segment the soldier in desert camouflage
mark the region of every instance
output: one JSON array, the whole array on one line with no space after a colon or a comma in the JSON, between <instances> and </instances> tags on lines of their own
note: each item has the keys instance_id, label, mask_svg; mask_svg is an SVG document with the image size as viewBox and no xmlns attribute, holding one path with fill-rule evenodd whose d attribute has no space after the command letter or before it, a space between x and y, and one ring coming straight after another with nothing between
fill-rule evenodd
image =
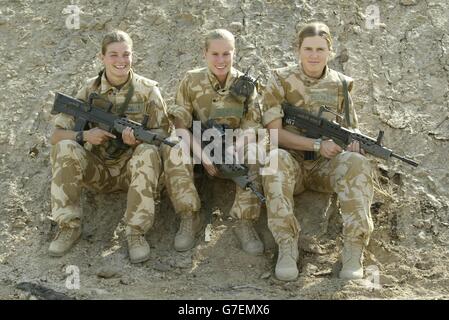
<instances>
[{"instance_id":1,"label":"soldier in desert camouflage","mask_svg":"<svg viewBox=\"0 0 449 320\"><path fill-rule=\"evenodd\" d=\"M59 229L49 248L49 254L53 256L63 256L80 237L82 213L80 206L80 195L83 187L99 192L108 193L118 191L127 191L127 206L124 218L130 259L134 263L143 262L149 258L150 248L145 238L145 234L153 225L155 209L154 199L156 195L159 178L163 169L159 146L137 142L130 127L124 130L121 138L128 148L124 150L115 148L114 141L118 137L97 127L92 127L88 130L77 132L73 131L75 124L74 117L60 113L55 118L55 129L50 139L52 146L51 154L52 172L51 194L52 218L58 223ZM114 31L104 35L100 57L104 68L97 77L88 80L75 97L86 102L90 93L95 92L113 104L112 112L126 115L129 119L142 123L144 116L148 114L147 128L165 137L169 134L169 122L166 112L166 106L161 96L157 83L134 73L132 69L132 40L124 31Z\"/></svg>"},{"instance_id":2,"label":"soldier in desert camouflage","mask_svg":"<svg viewBox=\"0 0 449 320\"><path fill-rule=\"evenodd\" d=\"M301 135L301 131L292 126L283 126L283 114L281 103L285 101L299 108L304 108L310 112L317 112L321 105L325 105L334 112L326 115L346 127L357 128L357 118L349 93L348 99L344 100L343 81L347 83L348 90L352 91L353 79L329 68L326 64L332 55L332 41L328 27L322 23L312 23L302 27L297 36L298 64L275 70L267 85L263 98L263 123L267 128L278 130L278 141L281 148L271 152L268 160L273 161L276 156L278 163L278 171L273 175L262 175L263 186L267 200L268 225L280 249L274 273L279 280L290 281L298 277L298 242L300 227L294 213L294 196L306 189L329 193L336 193L339 200L343 222L344 247L342 253L342 267L340 278L355 279L364 277L362 264L363 248L368 244L373 225L370 210L373 194L372 166L357 142L353 142L344 150L331 140L312 139Z\"/></svg>"},{"instance_id":3,"label":"soldier in desert camouflage","mask_svg":"<svg viewBox=\"0 0 449 320\"><path fill-rule=\"evenodd\" d=\"M219 176L218 170L212 163L208 155L200 151L198 155L194 153L202 148L196 148L192 145L201 143L192 138L192 134L188 131L192 126L192 121L200 121L204 124L208 119L213 119L220 124L225 124L241 133L262 128L260 110L256 104L257 92L255 88L249 97L244 98L233 95L230 90L231 86L243 73L233 68L233 61L235 49L235 38L229 31L222 29L217 29L210 32L206 35L204 54L207 67L188 71L179 86L176 97L176 103L168 109L169 116L173 121L178 131L188 132L189 143L195 156L202 161L202 165L210 176ZM234 230L244 251L250 254L257 255L262 253L264 249L261 241L253 226L254 221L258 219L260 211L260 204L258 198L249 190L245 190L236 185L236 194L234 203L229 214L239 220ZM175 210L181 215L180 228L175 238L174 245L176 250L183 251L190 249L194 246L195 235L199 229L199 221L198 212L200 208L200 202L194 185L193 170L189 170L191 174L182 176L173 174L168 178L180 181L175 187L184 190L178 194L184 194L194 200L194 210L189 212L180 209ZM173 166L168 162L164 162L165 167ZM168 185L175 185L175 181L167 184Z\"/></svg>"}]
</instances>

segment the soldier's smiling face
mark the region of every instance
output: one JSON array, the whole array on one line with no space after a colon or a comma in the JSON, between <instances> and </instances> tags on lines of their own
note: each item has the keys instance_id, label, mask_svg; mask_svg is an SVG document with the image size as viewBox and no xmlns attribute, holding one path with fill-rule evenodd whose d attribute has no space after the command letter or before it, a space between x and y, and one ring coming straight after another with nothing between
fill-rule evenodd
<instances>
[{"instance_id":1,"label":"soldier's smiling face","mask_svg":"<svg viewBox=\"0 0 449 320\"><path fill-rule=\"evenodd\" d=\"M322 74L330 56L330 51L327 43L325 39L319 36L314 36L312 37L306 37L303 41L299 50L299 59L301 63L303 69L305 73L309 76L313 78L320 78Z\"/></svg>"},{"instance_id":2,"label":"soldier's smiling face","mask_svg":"<svg viewBox=\"0 0 449 320\"><path fill-rule=\"evenodd\" d=\"M115 84L111 82L121 81L124 79L126 82L132 63L132 50L127 42L113 42L108 45L105 54L101 54L101 59L105 67L107 77L110 82L114 85Z\"/></svg>"},{"instance_id":3,"label":"soldier's smiling face","mask_svg":"<svg viewBox=\"0 0 449 320\"><path fill-rule=\"evenodd\" d=\"M231 68L233 63L234 49L235 51L233 44L229 40L223 39L215 39L210 41L207 49L204 53L205 58L209 69L215 75L220 82L226 80L227 75Z\"/></svg>"}]
</instances>

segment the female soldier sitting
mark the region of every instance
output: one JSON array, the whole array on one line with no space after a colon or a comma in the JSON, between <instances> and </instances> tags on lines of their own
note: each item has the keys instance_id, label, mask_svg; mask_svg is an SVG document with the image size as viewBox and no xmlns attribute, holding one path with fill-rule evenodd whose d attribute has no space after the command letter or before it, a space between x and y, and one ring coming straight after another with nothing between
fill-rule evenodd
<instances>
[{"instance_id":1,"label":"female soldier sitting","mask_svg":"<svg viewBox=\"0 0 449 320\"><path fill-rule=\"evenodd\" d=\"M118 148L117 137L112 134L97 127L77 132L73 131L75 124L75 118L61 113L55 117L55 129L50 139L52 145L51 158L53 176L51 186L52 217L59 224L59 229L49 248L49 254L53 256L63 256L81 236L81 221L80 194L83 187L100 192L108 193L127 189L127 206L124 218L130 259L134 263L145 261L150 257L150 249L144 235L152 227L154 219L154 196L162 170L162 163L158 147L137 141L131 128L126 128L120 137L128 148ZM133 57L132 41L128 34L122 31L114 31L104 35L100 56L104 68L97 77L90 79L75 97L86 102L91 93L97 93L105 100L113 104L111 112L122 115L126 115L129 119L142 123L144 116L148 116L147 128L163 136L168 136L169 124L165 105L156 82L138 75L131 69ZM98 101L99 106L105 104Z\"/></svg>"},{"instance_id":2,"label":"female soldier sitting","mask_svg":"<svg viewBox=\"0 0 449 320\"><path fill-rule=\"evenodd\" d=\"M364 157L358 142L352 143L344 150L331 140L311 139L302 135L301 131L292 126L283 127L282 119L284 115L281 104L287 102L298 108L304 108L310 112L316 112L324 104L335 113L346 115L335 119L345 126L354 128L358 126L356 114L349 95L344 100L344 81L350 91L354 80L329 68L327 64L332 54L332 41L328 27L322 23L312 23L302 27L297 36L297 47L299 64L275 70L272 78L267 85L263 98L264 115L263 122L267 128L277 130L279 145L283 148L271 153L269 161L278 161L278 172L274 175L266 175L262 176L264 190L267 198L267 207L268 225L279 247L279 253L274 275L281 280L292 281L298 276L297 262L298 258L298 240L300 227L293 211L294 207L293 196L307 189L329 193L337 193L341 208L343 224L344 248L342 254L343 267L339 277L353 279L363 277L362 256L363 249L368 243L373 227L370 211L373 193L372 169L368 159Z\"/></svg>"},{"instance_id":3,"label":"female soldier sitting","mask_svg":"<svg viewBox=\"0 0 449 320\"><path fill-rule=\"evenodd\" d=\"M255 103L257 92L255 87L246 99L233 95L230 89L233 84L243 73L233 68L233 61L235 50L235 38L229 31L222 29L217 29L208 33L205 40L204 57L208 67L188 71L179 86L176 97L176 104L168 109L169 116L173 121L178 131L187 132L189 143L196 158L201 160L208 174L212 176L219 176L219 172L207 153L201 151L200 141L193 139L189 130L192 126L193 120L201 121L202 125L212 118L216 123L227 125L231 128L240 131L243 138L243 130L254 131L261 126L260 112ZM260 204L257 196L250 191L236 186L236 194L234 203L230 215L240 220L235 230L243 251L255 255L263 253L263 245L253 226L253 222L259 217L260 209ZM174 207L181 216L180 228L175 238L174 246L177 251L184 251L194 247L195 235L199 228L198 215L200 204L194 184L193 170L190 170L190 174L184 177L172 175L166 178L174 180L166 186L175 186L183 191L178 194L185 194L189 197L197 199L194 206L194 211L189 211ZM165 162L165 167L171 167L170 162Z\"/></svg>"}]
</instances>

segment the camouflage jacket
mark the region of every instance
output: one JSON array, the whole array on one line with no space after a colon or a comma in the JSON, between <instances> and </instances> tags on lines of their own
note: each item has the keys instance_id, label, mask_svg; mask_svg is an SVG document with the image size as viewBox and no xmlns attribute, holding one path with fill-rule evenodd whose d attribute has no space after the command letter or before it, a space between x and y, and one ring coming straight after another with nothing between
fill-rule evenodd
<instances>
[{"instance_id":1,"label":"camouflage jacket","mask_svg":"<svg viewBox=\"0 0 449 320\"><path fill-rule=\"evenodd\" d=\"M306 76L300 64L287 67L274 70L272 76L268 82L264 92L262 101L263 107L263 123L265 126L274 120L282 118L284 115L280 104L285 101L300 108L305 108L310 112L317 113L322 105L325 105L334 112L340 115L339 117L327 112L323 113L323 116L330 120L334 120L346 127L344 112L344 100L343 85L340 77L345 78L348 86L349 106L349 116L351 127L358 128L358 122L350 94L353 86L353 79L327 67L327 65L323 76L319 80ZM301 131L295 127L286 125L284 128L289 131L301 135ZM302 158L302 152L289 150L292 153Z\"/></svg>"},{"instance_id":2,"label":"camouflage jacket","mask_svg":"<svg viewBox=\"0 0 449 320\"><path fill-rule=\"evenodd\" d=\"M223 89L221 88L219 82L213 74L206 68L192 70L187 72L180 84L178 89L174 106L169 107L168 111L170 119L177 118L181 120L183 125L189 129L192 125L192 120L199 120L203 123L210 119L214 119L221 124L226 124L235 129L255 129L262 128L261 118L261 114L257 100L257 92L255 89L252 96L248 98L247 109L245 113L244 100L232 95L229 89L235 80L244 73L232 68L231 69Z\"/></svg>"},{"instance_id":3,"label":"camouflage jacket","mask_svg":"<svg viewBox=\"0 0 449 320\"><path fill-rule=\"evenodd\" d=\"M131 69L131 75L129 79L122 88L118 89L110 84L103 72L100 85L96 88L95 83L96 77L89 79L77 94L76 98L84 101L88 101L88 96L93 92L97 92L104 98L113 104L112 112L116 114L118 109L124 103L131 83L134 88L134 92L126 110L125 115L131 120L142 123L145 114L149 116L147 127L152 131L167 137L169 133L169 122L166 110L166 105L159 90L157 82L150 80L135 73ZM74 117L61 113L55 116L54 123L55 127L64 129L73 130L75 123ZM108 143L96 146L89 146L88 143L86 147L103 159L106 159L106 150ZM133 152L131 148L119 158L129 158ZM121 160L118 158L117 161L112 160L113 163ZM96 106L102 106L102 103Z\"/></svg>"}]
</instances>

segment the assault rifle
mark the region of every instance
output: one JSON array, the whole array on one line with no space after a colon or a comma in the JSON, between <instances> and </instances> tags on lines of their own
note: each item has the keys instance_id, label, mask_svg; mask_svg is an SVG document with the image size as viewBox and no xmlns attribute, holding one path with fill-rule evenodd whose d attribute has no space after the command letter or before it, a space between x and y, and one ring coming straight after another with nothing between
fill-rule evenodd
<instances>
[{"instance_id":1,"label":"assault rifle","mask_svg":"<svg viewBox=\"0 0 449 320\"><path fill-rule=\"evenodd\" d=\"M344 148L353 141L360 141L360 147L367 153L380 158L387 160L393 157L405 162L417 168L418 163L408 158L396 154L391 150L381 145L384 133L383 130L379 132L377 139L358 133L346 128L342 127L338 124L321 117L322 112L328 108L322 106L318 116L306 111L301 108L296 107L286 102L282 102L282 107L284 112L284 116L283 120L284 124L291 125L296 127L305 131L305 135L310 138L319 138L324 137L332 139L335 143Z\"/></svg>"},{"instance_id":2,"label":"assault rifle","mask_svg":"<svg viewBox=\"0 0 449 320\"><path fill-rule=\"evenodd\" d=\"M93 104L93 99L99 99L107 101L96 93L92 93L88 98L87 102L82 101L60 93L56 93L53 108L51 112L53 114L64 113L75 117L75 131L85 130L89 123L95 124L100 128L116 135L115 144L114 152L118 149L123 150L129 147L121 140L121 134L127 126L134 130L134 135L136 139L153 145L157 141L171 146L176 144L165 139L161 136L148 130L146 124L149 116L145 115L142 123L135 122L124 117L111 113L112 105L109 101L106 110L102 108L98 107Z\"/></svg>"},{"instance_id":3,"label":"assault rifle","mask_svg":"<svg viewBox=\"0 0 449 320\"><path fill-rule=\"evenodd\" d=\"M214 135L214 139L221 139L222 147L222 154L221 163L212 162L219 172L221 177L232 180L243 189L250 189L259 199L264 204L266 200L264 195L257 190L254 184L250 179L248 173L249 169L246 165L242 164L235 163L234 158L229 161L225 161L230 157L226 151L225 146L225 130L230 128L226 125L218 124L215 120L211 119L206 122L206 123L201 125L201 130L202 134L208 129L216 130L216 135ZM202 142L202 149L211 142L207 143ZM229 164L225 162L232 162Z\"/></svg>"}]
</instances>

